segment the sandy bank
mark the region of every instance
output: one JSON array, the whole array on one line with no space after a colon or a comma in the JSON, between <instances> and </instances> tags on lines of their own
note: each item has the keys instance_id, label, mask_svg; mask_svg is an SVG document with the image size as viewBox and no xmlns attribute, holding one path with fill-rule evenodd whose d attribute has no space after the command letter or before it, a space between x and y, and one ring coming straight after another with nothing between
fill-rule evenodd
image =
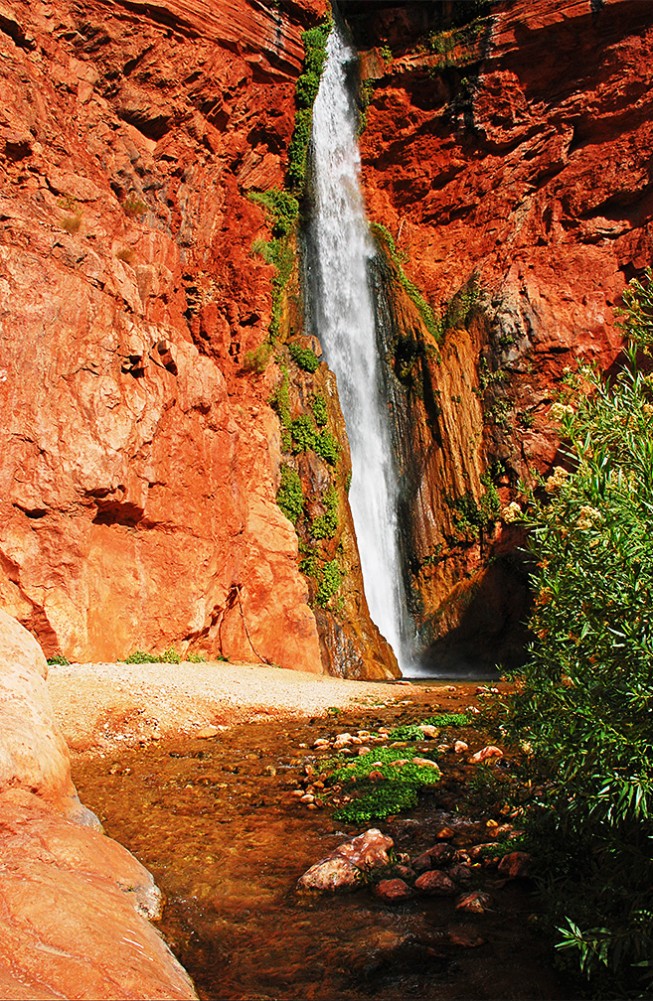
<instances>
[{"instance_id":1,"label":"sandy bank","mask_svg":"<svg viewBox=\"0 0 653 1001\"><path fill-rule=\"evenodd\" d=\"M48 686L56 718L71 749L81 751L95 748L99 751L119 741L141 743L160 739L172 733L196 733L208 726L227 726L235 723L255 721L270 716L323 715L332 707L343 708L352 704L368 704L405 698L410 687L405 685L353 681L266 666L214 662L205 664L155 664L129 665L122 663L77 664L49 667Z\"/></svg>"}]
</instances>

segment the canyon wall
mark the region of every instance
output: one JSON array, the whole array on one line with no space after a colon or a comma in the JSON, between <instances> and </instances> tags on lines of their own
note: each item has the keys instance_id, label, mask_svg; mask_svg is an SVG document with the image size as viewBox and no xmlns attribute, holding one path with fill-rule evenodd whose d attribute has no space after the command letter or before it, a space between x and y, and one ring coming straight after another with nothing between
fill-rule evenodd
<instances>
[{"instance_id":1,"label":"canyon wall","mask_svg":"<svg viewBox=\"0 0 653 1001\"><path fill-rule=\"evenodd\" d=\"M326 12L323 0L180 2L1 2L0 51L4 96L0 117L0 408L0 604L37 635L48 655L111 660L139 649L189 652L319 671L349 669L322 647L305 577L299 572L297 534L276 503L281 457L280 421L267 402L281 378L274 359L261 375L246 368L245 359L265 341L271 318L273 268L251 250L254 240L270 236L264 210L247 199L248 192L282 187L295 111L295 85L305 55L301 35ZM374 635L354 567L351 579L365 628ZM367 650L354 642L349 665L364 676ZM387 650L370 673L388 674Z\"/></svg>"},{"instance_id":2,"label":"canyon wall","mask_svg":"<svg viewBox=\"0 0 653 1001\"><path fill-rule=\"evenodd\" d=\"M344 0L341 6L361 50L366 125L361 138L364 178L371 221L381 224L376 279L384 319L390 388L405 486L402 515L411 599L426 664L452 669L520 658L527 605L526 577L519 549L524 536L506 506L523 500L518 483L532 483L556 461L559 426L551 406L565 395L565 377L585 360L607 372L619 356L620 336L615 313L625 283L653 261L653 190L651 186L653 10L636 0L522 0L449 4Z\"/></svg>"}]
</instances>

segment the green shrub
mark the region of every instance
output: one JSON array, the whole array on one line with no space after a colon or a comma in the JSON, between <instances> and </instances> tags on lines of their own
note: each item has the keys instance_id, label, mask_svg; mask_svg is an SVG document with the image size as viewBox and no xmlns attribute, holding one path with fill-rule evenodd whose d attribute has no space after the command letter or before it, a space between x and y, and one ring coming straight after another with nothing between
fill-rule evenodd
<instances>
[{"instance_id":1,"label":"green shrub","mask_svg":"<svg viewBox=\"0 0 653 1001\"><path fill-rule=\"evenodd\" d=\"M190 663L206 663L207 659L206 656L200 653L190 653L185 656L185 660Z\"/></svg>"},{"instance_id":2,"label":"green shrub","mask_svg":"<svg viewBox=\"0 0 653 1001\"><path fill-rule=\"evenodd\" d=\"M530 623L535 639L516 694L507 700L505 725L509 735L532 746L531 766L537 792L528 814L527 827L550 922L558 931L558 948L590 981L591 996L650 997L653 968L653 684L653 532L653 379L639 363L653 342L653 290L650 270L643 282L633 281L624 294L625 366L615 380L606 386L595 372L584 370L576 399L557 408L568 443L564 464L544 484L544 498L531 504L530 516L534 609Z\"/></svg>"},{"instance_id":3,"label":"green shrub","mask_svg":"<svg viewBox=\"0 0 653 1001\"><path fill-rule=\"evenodd\" d=\"M309 348L304 348L296 343L289 344L289 352L292 358L298 366L303 370L313 374L319 366L320 361L316 354Z\"/></svg>"},{"instance_id":4,"label":"green shrub","mask_svg":"<svg viewBox=\"0 0 653 1001\"><path fill-rule=\"evenodd\" d=\"M316 432L311 415L303 414L291 421L290 426L294 453L315 449Z\"/></svg>"},{"instance_id":5,"label":"green shrub","mask_svg":"<svg viewBox=\"0 0 653 1001\"><path fill-rule=\"evenodd\" d=\"M288 369L282 366L281 369L281 379L269 400L270 405L278 415L282 428L289 429L291 421L290 396L290 383Z\"/></svg>"},{"instance_id":6,"label":"green shrub","mask_svg":"<svg viewBox=\"0 0 653 1001\"><path fill-rule=\"evenodd\" d=\"M61 655L56 655L47 659L47 664L53 666L67 666L71 663L65 656Z\"/></svg>"},{"instance_id":7,"label":"green shrub","mask_svg":"<svg viewBox=\"0 0 653 1001\"><path fill-rule=\"evenodd\" d=\"M313 446L313 450L330 465L335 466L341 448L333 435L326 430L316 434Z\"/></svg>"},{"instance_id":8,"label":"green shrub","mask_svg":"<svg viewBox=\"0 0 653 1001\"><path fill-rule=\"evenodd\" d=\"M173 664L179 664L182 660L181 655L171 647L165 650L158 660L162 663Z\"/></svg>"},{"instance_id":9,"label":"green shrub","mask_svg":"<svg viewBox=\"0 0 653 1001\"><path fill-rule=\"evenodd\" d=\"M316 425L321 428L326 426L328 419L327 406L325 398L321 394L317 394L312 398L311 405L311 409Z\"/></svg>"},{"instance_id":10,"label":"green shrub","mask_svg":"<svg viewBox=\"0 0 653 1001\"><path fill-rule=\"evenodd\" d=\"M326 492L324 498L325 512L314 519L311 528L311 534L314 540L327 539L331 539L335 536L338 526L338 497L337 492L332 485Z\"/></svg>"},{"instance_id":11,"label":"green shrub","mask_svg":"<svg viewBox=\"0 0 653 1001\"><path fill-rule=\"evenodd\" d=\"M124 663L129 664L159 663L160 659L157 655L138 649L125 658Z\"/></svg>"},{"instance_id":12,"label":"green shrub","mask_svg":"<svg viewBox=\"0 0 653 1001\"><path fill-rule=\"evenodd\" d=\"M252 350L247 352L244 358L243 367L249 371L254 371L261 375L265 370L270 360L273 350L272 345L268 340Z\"/></svg>"},{"instance_id":13,"label":"green shrub","mask_svg":"<svg viewBox=\"0 0 653 1001\"><path fill-rule=\"evenodd\" d=\"M319 580L316 598L317 604L321 607L327 607L331 599L337 592L340 589L344 576L335 559L324 564L319 573Z\"/></svg>"},{"instance_id":14,"label":"green shrub","mask_svg":"<svg viewBox=\"0 0 653 1001\"><path fill-rule=\"evenodd\" d=\"M304 497L301 480L297 472L290 466L282 465L280 484L276 498L278 505L289 520L295 525L302 513L304 505Z\"/></svg>"},{"instance_id":15,"label":"green shrub","mask_svg":"<svg viewBox=\"0 0 653 1001\"><path fill-rule=\"evenodd\" d=\"M297 81L295 94L297 107L294 130L289 149L287 179L290 189L302 194L305 181L308 148L312 129L312 109L319 87L320 80L326 58L326 44L333 23L329 20L304 32L302 36L305 52L303 71Z\"/></svg>"},{"instance_id":16,"label":"green shrub","mask_svg":"<svg viewBox=\"0 0 653 1001\"><path fill-rule=\"evenodd\" d=\"M293 229L298 218L299 210L299 204L296 198L288 192L273 188L266 191L256 192L249 192L248 197L250 201L262 205L270 215L273 236L278 238L287 236Z\"/></svg>"},{"instance_id":17,"label":"green shrub","mask_svg":"<svg viewBox=\"0 0 653 1001\"><path fill-rule=\"evenodd\" d=\"M397 279L404 289L420 314L426 328L436 341L441 339L441 331L439 323L432 308L427 302L419 288L405 274L402 257L397 250L394 239L386 227L378 223L372 223L370 228L379 243L386 251L394 267Z\"/></svg>"}]
</instances>

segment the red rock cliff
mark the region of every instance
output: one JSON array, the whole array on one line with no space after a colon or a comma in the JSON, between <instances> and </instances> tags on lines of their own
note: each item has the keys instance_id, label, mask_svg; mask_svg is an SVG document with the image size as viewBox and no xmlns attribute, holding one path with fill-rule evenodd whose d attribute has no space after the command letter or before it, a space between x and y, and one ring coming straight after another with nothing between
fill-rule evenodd
<instances>
[{"instance_id":1,"label":"red rock cliff","mask_svg":"<svg viewBox=\"0 0 653 1001\"><path fill-rule=\"evenodd\" d=\"M294 113L294 85L304 56L300 33L324 12L320 0L287 0L280 8L254 0L217 0L211 3L63 2L0 3L0 55L4 97L0 117L0 402L2 445L0 476L0 603L38 635L48 655L61 652L72 659L115 659L137 647L158 650L168 646L319 671L321 661L315 617L307 604L307 581L298 573L296 534L275 503L280 453L278 420L267 404L273 376L255 381L243 375L243 356L263 340L270 317L270 268L250 253L252 241L264 232L263 211L245 199L248 189L281 186Z\"/></svg>"},{"instance_id":2,"label":"red rock cliff","mask_svg":"<svg viewBox=\"0 0 653 1001\"><path fill-rule=\"evenodd\" d=\"M499 524L499 508L515 498L517 480L550 468L559 445L551 408L565 373L583 359L609 369L620 350L614 312L625 282L653 261L653 190L651 186L653 8L636 0L515 0L511 3L456 5L471 13L452 24L456 4L343 2L343 6L363 53L363 77L367 79L367 125L361 140L370 217L388 228L405 260L404 271L443 317L439 349L390 263L386 286L394 327L390 345L395 375L395 406L411 446L400 451L407 483L404 516L414 608L431 663L448 665L514 656L519 645L518 622L526 613L523 576L515 559L515 528Z\"/></svg>"}]
</instances>

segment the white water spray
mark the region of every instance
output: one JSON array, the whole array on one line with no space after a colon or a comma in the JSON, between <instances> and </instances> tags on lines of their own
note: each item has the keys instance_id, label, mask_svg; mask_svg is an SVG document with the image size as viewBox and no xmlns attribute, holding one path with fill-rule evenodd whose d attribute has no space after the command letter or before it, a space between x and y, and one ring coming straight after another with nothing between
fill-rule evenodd
<instances>
[{"instance_id":1,"label":"white water spray","mask_svg":"<svg viewBox=\"0 0 653 1001\"><path fill-rule=\"evenodd\" d=\"M393 463L389 416L384 396L372 298L369 285L368 262L376 253L368 228L360 185L360 159L357 141L357 112L347 85L347 67L356 57L336 24L328 40L327 59L313 111L314 209L311 226L317 261L318 294L315 309L316 330L330 367L335 372L352 455L352 479L349 497L361 559L364 587L372 618L394 650L402 670L409 668L407 615L397 533L397 480Z\"/></svg>"}]
</instances>

